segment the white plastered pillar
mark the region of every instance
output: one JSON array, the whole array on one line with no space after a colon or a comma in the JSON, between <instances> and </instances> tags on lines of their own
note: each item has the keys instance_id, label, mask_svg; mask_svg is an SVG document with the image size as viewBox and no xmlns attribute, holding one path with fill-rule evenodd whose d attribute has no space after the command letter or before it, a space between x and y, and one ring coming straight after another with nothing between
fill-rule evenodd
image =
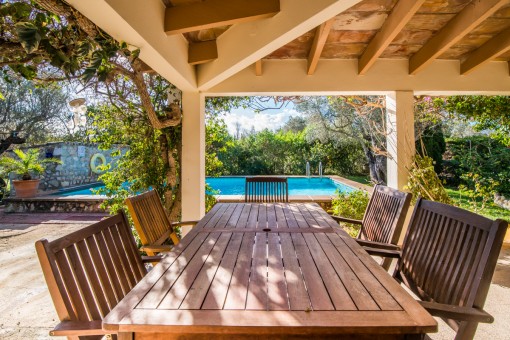
<instances>
[{"instance_id":1,"label":"white plastered pillar","mask_svg":"<svg viewBox=\"0 0 510 340\"><path fill-rule=\"evenodd\" d=\"M408 170L412 163L415 151L414 114L414 95L413 91L396 91L386 96L387 124L387 148L388 152L387 165L387 185L393 188L402 190L407 183L409 174Z\"/></svg>"},{"instance_id":2,"label":"white plastered pillar","mask_svg":"<svg viewBox=\"0 0 510 340\"><path fill-rule=\"evenodd\" d=\"M198 92L183 92L182 97L182 108L183 112L182 125L182 151L181 174L182 210L182 221L197 220L201 218L205 215L205 97ZM182 231L183 236L192 229L188 226L183 226Z\"/></svg>"}]
</instances>

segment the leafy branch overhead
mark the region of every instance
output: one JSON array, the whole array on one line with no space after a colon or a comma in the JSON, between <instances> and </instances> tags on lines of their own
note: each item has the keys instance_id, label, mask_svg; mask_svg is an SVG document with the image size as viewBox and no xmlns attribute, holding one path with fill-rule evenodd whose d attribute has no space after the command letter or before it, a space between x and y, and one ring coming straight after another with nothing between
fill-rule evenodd
<instances>
[{"instance_id":1,"label":"leafy branch overhead","mask_svg":"<svg viewBox=\"0 0 510 340\"><path fill-rule=\"evenodd\" d=\"M139 57L139 50L123 42L118 42L73 8L61 0L36 0L33 4L24 0L13 0L15 1L0 4L0 66L5 77L13 72L27 79L46 82L75 79L82 81L84 85L97 89L103 89L106 94L113 95L118 94L115 83L123 79L127 79L134 84L137 91L137 101L141 108L147 115L154 128L160 128L179 125L182 116L179 108L173 108L170 117L168 117L168 107L157 110L151 99L150 91L147 85L149 76L143 73L148 68Z\"/></svg>"}]
</instances>

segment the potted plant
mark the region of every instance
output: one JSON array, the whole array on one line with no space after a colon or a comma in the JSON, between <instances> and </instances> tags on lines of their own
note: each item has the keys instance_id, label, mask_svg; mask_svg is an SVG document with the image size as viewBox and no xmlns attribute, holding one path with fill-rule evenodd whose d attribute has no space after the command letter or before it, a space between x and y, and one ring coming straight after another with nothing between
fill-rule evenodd
<instances>
[{"instance_id":1,"label":"potted plant","mask_svg":"<svg viewBox=\"0 0 510 340\"><path fill-rule=\"evenodd\" d=\"M26 153L19 149L15 149L14 152L18 159L6 156L0 157L0 166L8 173L13 173L21 177L21 180L13 180L12 182L15 190L16 196L21 198L32 197L37 193L40 179L33 179L31 175L38 175L44 172L45 169L44 164L49 163L61 163L60 159L51 158L43 159L39 159L39 151L36 149L29 149Z\"/></svg>"}]
</instances>

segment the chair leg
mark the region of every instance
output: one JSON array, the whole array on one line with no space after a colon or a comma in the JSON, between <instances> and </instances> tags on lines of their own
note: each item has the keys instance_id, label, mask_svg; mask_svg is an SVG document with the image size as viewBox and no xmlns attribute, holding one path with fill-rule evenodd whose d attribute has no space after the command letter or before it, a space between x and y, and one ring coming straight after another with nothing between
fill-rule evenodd
<instances>
[{"instance_id":1,"label":"chair leg","mask_svg":"<svg viewBox=\"0 0 510 340\"><path fill-rule=\"evenodd\" d=\"M459 324L459 328L456 335L455 340L469 340L473 339L478 325L478 322L470 322L464 321Z\"/></svg>"}]
</instances>

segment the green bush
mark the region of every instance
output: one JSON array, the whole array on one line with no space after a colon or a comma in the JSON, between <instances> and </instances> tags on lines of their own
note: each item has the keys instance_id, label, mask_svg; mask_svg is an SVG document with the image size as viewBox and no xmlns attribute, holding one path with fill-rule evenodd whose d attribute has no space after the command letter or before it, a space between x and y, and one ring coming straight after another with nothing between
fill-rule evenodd
<instances>
[{"instance_id":1,"label":"green bush","mask_svg":"<svg viewBox=\"0 0 510 340\"><path fill-rule=\"evenodd\" d=\"M494 191L507 194L510 193L510 148L499 141L486 136L470 136L472 137L449 139L447 141L446 166L441 176L448 180L448 184L456 186L460 184L471 190L477 190L480 185L492 187Z\"/></svg>"},{"instance_id":2,"label":"green bush","mask_svg":"<svg viewBox=\"0 0 510 340\"><path fill-rule=\"evenodd\" d=\"M332 200L332 206L331 210L334 215L340 216L348 218L362 220L369 201L369 194L365 191L358 190L348 193L337 192L337 197ZM360 226L352 224L346 224L346 230L351 236L355 237L359 232Z\"/></svg>"}]
</instances>

